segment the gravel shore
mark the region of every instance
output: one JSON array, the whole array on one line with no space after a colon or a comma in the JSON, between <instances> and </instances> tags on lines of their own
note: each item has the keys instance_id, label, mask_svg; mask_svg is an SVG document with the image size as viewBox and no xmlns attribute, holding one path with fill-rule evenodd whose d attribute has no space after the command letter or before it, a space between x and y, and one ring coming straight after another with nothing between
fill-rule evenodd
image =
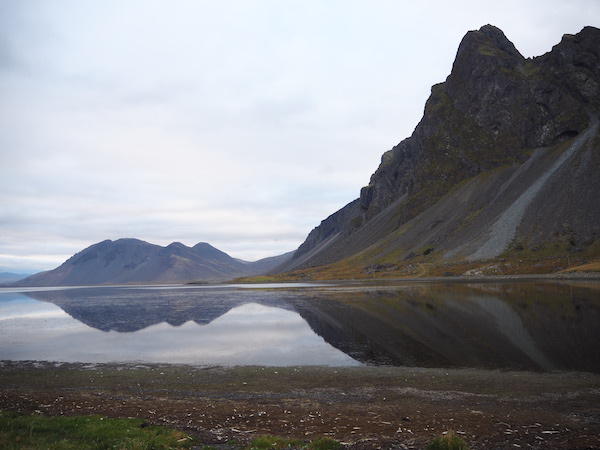
<instances>
[{"instance_id":1,"label":"gravel shore","mask_svg":"<svg viewBox=\"0 0 600 450\"><path fill-rule=\"evenodd\" d=\"M17 362L0 362L0 409L47 415L84 415L95 414L113 417L140 417L149 423L164 425L186 431L204 445L232 449L240 447L227 442L233 440L242 443L262 434L271 434L311 440L324 435L339 440L349 449L419 449L447 430L453 430L463 437L473 449L543 448L562 449L600 449L600 375L574 372L536 373L459 369L432 369L389 367L332 368L328 367L197 367L181 365L115 364L73 364L29 361Z\"/></svg>"}]
</instances>

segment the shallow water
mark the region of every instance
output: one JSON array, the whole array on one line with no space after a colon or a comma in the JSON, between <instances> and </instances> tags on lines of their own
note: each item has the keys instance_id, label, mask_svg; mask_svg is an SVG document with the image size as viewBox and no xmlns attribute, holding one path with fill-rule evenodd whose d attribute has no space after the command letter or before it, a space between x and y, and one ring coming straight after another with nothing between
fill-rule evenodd
<instances>
[{"instance_id":1,"label":"shallow water","mask_svg":"<svg viewBox=\"0 0 600 450\"><path fill-rule=\"evenodd\" d=\"M366 364L429 367L466 367L535 370L574 370L600 373L600 285L591 283L525 282L507 283L435 283L373 284L348 283L326 284L161 286L97 287L54 289L0 289L0 359L82 362L154 362L205 365L313 365L346 366Z\"/></svg>"}]
</instances>

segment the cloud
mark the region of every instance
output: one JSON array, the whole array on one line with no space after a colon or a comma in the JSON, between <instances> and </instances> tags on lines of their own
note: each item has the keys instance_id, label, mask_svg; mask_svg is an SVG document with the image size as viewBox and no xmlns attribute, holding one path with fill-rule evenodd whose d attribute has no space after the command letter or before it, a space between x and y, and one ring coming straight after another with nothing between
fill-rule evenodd
<instances>
[{"instance_id":1,"label":"cloud","mask_svg":"<svg viewBox=\"0 0 600 450\"><path fill-rule=\"evenodd\" d=\"M31 268L54 268L68 255L105 238L135 237L163 245L175 240L190 244L205 240L234 256L250 260L295 249L314 226L355 197L377 167L382 153L410 135L421 116L431 85L443 81L449 73L460 40L465 32L491 22L501 28L526 57L548 52L564 33L575 33L600 14L600 4L594 0L560 1L508 1L501 9L470 0L453 2L427 1L407 5L396 1L306 1L144 2L129 0L96 2L59 0L4 2L0 23L0 124L0 236L0 253L26 267L35 255L55 254L53 262L41 259Z\"/></svg>"}]
</instances>

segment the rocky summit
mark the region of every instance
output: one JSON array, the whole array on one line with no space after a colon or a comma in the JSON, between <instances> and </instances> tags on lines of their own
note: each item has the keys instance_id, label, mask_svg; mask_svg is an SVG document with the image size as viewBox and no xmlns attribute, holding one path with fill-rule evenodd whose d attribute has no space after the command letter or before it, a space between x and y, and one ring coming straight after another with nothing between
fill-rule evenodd
<instances>
[{"instance_id":1,"label":"rocky summit","mask_svg":"<svg viewBox=\"0 0 600 450\"><path fill-rule=\"evenodd\" d=\"M600 109L600 30L589 26L575 35L566 35L550 52L535 58L524 58L499 28L487 25L465 35L459 46L452 70L445 82L433 86L421 120L411 136L383 154L381 163L358 198L324 220L309 235L290 260L276 269L276 273L314 269L318 267L345 267L352 276L384 271L396 275L408 265L422 270L425 264L470 267L510 267L513 261L530 261L529 272L555 271L600 258L600 137L597 132Z\"/></svg>"}]
</instances>

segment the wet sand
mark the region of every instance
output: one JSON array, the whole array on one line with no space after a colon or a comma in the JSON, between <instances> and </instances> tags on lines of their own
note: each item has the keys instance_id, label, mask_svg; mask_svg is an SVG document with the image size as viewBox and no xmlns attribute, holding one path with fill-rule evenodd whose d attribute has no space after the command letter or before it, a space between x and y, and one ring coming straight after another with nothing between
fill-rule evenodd
<instances>
[{"instance_id":1,"label":"wet sand","mask_svg":"<svg viewBox=\"0 0 600 450\"><path fill-rule=\"evenodd\" d=\"M140 417L149 423L164 425L183 430L197 438L200 443L218 448L236 449L239 445L226 444L232 440L243 443L259 435L271 434L311 440L324 435L342 441L347 449L419 449L448 429L459 433L473 449L513 449L517 448L562 449L600 449L600 375L574 372L543 373L462 369L432 369L389 367L332 368L328 367L197 367L181 365L115 364L63 364L44 362L3 362L0 366L0 409L47 415L102 415L112 417Z\"/></svg>"}]
</instances>

